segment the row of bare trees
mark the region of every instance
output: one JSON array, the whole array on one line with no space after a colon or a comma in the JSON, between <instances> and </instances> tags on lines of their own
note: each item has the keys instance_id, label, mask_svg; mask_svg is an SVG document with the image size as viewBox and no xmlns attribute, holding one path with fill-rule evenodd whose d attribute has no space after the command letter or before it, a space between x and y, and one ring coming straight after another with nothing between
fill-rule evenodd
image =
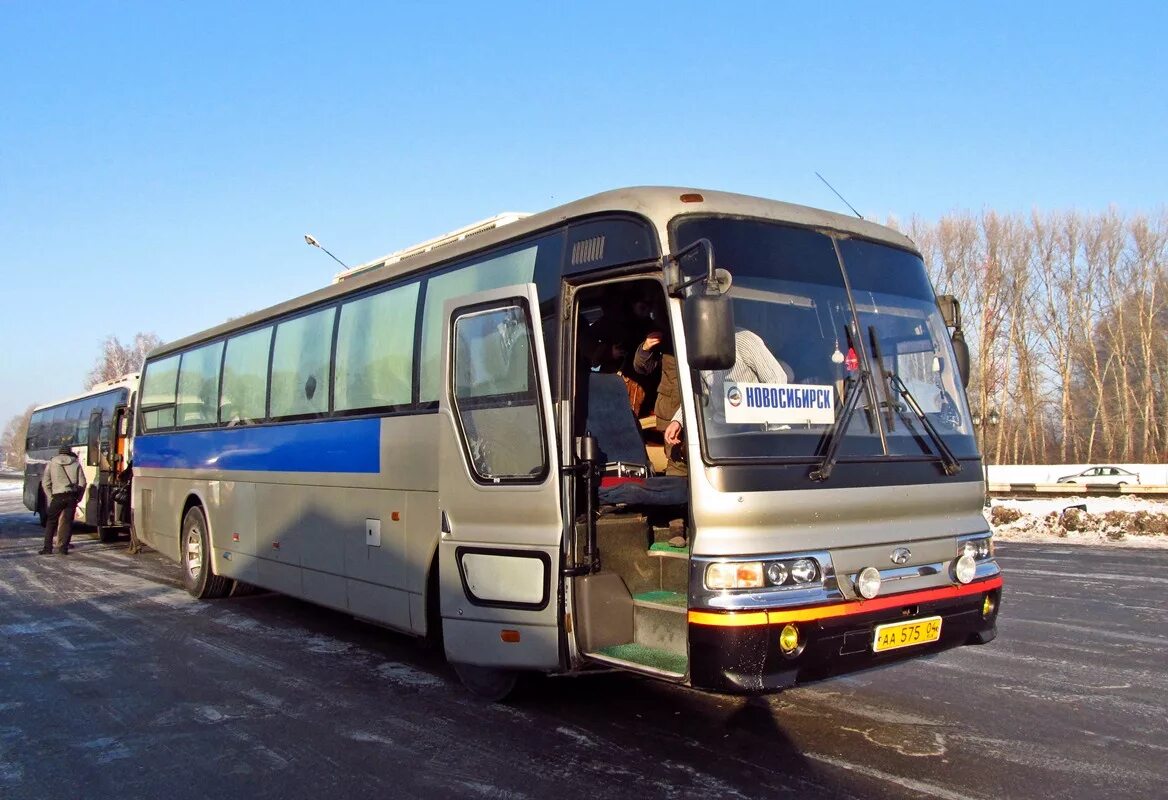
<instances>
[{"instance_id":1,"label":"row of bare trees","mask_svg":"<svg viewBox=\"0 0 1168 800\"><path fill-rule=\"evenodd\" d=\"M93 367L87 374L82 387L88 389L103 381L108 381L139 370L147 354L162 343L159 337L151 333L138 333L129 343L123 343L114 335L107 336L101 344L100 352ZM24 457L29 421L36 403L29 406L21 413L10 418L0 436L0 461L14 468L22 468Z\"/></svg>"},{"instance_id":2,"label":"row of bare trees","mask_svg":"<svg viewBox=\"0 0 1168 800\"><path fill-rule=\"evenodd\" d=\"M955 294L962 300L965 329L973 360L969 396L974 410L983 419L996 409L1002 423L978 431L990 463L1162 462L1168 458L1168 405L1165 358L1168 353L1168 214L1124 216L1112 210L1103 213L953 214L933 223L914 218L902 226L922 250L938 292Z\"/></svg>"}]
</instances>

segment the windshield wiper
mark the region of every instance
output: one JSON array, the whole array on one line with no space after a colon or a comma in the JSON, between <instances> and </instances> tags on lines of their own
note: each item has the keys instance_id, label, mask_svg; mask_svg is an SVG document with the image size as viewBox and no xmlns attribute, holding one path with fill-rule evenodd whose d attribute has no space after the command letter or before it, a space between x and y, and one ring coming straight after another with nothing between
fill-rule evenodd
<instances>
[{"instance_id":1,"label":"windshield wiper","mask_svg":"<svg viewBox=\"0 0 1168 800\"><path fill-rule=\"evenodd\" d=\"M962 466L928 418L913 395L896 372L886 368L875 327L870 325L869 332L873 347L873 353L889 388L899 394L918 419L934 444L946 475L952 475L962 471ZM894 403L890 393L888 400L888 405L907 418L901 403ZM889 429L892 429L892 417L889 413Z\"/></svg>"},{"instance_id":2,"label":"windshield wiper","mask_svg":"<svg viewBox=\"0 0 1168 800\"><path fill-rule=\"evenodd\" d=\"M820 463L809 474L810 479L816 481L824 481L829 478L837 460L839 448L844 438L845 433L858 405L859 399L869 379L869 374L866 368L861 370L858 377L849 377L845 385L846 399L843 409L827 433L828 446Z\"/></svg>"}]
</instances>

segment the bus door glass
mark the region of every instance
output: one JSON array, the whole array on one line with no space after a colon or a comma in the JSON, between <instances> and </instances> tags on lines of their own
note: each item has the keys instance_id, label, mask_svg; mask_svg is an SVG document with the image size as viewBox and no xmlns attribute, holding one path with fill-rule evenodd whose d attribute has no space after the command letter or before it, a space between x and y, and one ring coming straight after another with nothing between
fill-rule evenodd
<instances>
[{"instance_id":1,"label":"bus door glass","mask_svg":"<svg viewBox=\"0 0 1168 800\"><path fill-rule=\"evenodd\" d=\"M443 384L439 402L439 462L438 501L440 517L439 571L444 642L448 658L457 664L507 668L554 668L559 664L558 609L560 551L563 525L560 496L560 477L546 359L535 283L476 293L446 301L443 340Z\"/></svg>"}]
</instances>

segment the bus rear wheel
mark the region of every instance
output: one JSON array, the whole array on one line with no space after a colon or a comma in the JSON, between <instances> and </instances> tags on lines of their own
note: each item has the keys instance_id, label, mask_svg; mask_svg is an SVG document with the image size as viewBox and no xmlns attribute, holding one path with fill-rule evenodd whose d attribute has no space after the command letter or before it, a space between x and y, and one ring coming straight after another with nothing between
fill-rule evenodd
<instances>
[{"instance_id":1,"label":"bus rear wheel","mask_svg":"<svg viewBox=\"0 0 1168 800\"><path fill-rule=\"evenodd\" d=\"M194 504L184 515L181 531L181 562L184 586L191 595L199 599L212 599L226 596L231 588L231 580L214 574L211 561L211 550L206 519L202 507Z\"/></svg>"},{"instance_id":2,"label":"bus rear wheel","mask_svg":"<svg viewBox=\"0 0 1168 800\"><path fill-rule=\"evenodd\" d=\"M518 680L518 675L517 671L460 663L451 664L461 681L474 695L491 702L497 702L506 698L514 689Z\"/></svg>"}]
</instances>

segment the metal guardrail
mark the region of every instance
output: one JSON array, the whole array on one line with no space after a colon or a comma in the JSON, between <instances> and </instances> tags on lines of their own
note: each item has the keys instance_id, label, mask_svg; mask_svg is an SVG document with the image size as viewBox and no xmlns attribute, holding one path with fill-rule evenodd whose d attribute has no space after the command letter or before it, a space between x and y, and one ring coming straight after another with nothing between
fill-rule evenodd
<instances>
[{"instance_id":1,"label":"metal guardrail","mask_svg":"<svg viewBox=\"0 0 1168 800\"><path fill-rule=\"evenodd\" d=\"M1161 498L1168 497L1168 486L1160 485L1127 485L1122 487L1103 484L1035 483L1010 483L990 482L987 487L990 495L1003 497L1072 496L1135 496Z\"/></svg>"}]
</instances>

